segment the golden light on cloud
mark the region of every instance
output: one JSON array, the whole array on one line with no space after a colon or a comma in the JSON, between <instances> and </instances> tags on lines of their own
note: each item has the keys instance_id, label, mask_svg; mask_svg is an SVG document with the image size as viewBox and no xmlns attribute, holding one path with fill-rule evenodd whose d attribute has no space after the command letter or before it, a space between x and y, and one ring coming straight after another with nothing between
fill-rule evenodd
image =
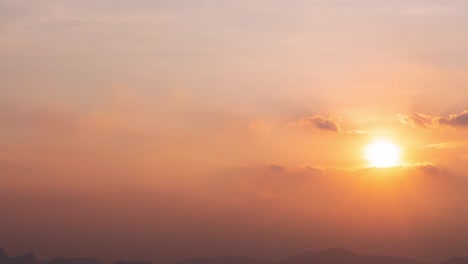
<instances>
[{"instance_id":1,"label":"golden light on cloud","mask_svg":"<svg viewBox=\"0 0 468 264\"><path fill-rule=\"evenodd\" d=\"M401 148L397 145L387 140L380 139L373 142L365 147L365 157L371 167L376 167L380 168L393 167L401 165Z\"/></svg>"}]
</instances>

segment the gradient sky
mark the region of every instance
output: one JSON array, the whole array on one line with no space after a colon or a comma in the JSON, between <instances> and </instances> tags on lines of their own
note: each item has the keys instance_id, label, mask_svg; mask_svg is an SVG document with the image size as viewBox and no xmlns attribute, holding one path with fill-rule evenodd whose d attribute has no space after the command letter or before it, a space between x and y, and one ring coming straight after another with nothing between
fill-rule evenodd
<instances>
[{"instance_id":1,"label":"gradient sky","mask_svg":"<svg viewBox=\"0 0 468 264\"><path fill-rule=\"evenodd\" d=\"M42 259L58 255L96 256L110 261L118 258L149 259L165 262L198 255L247 255L279 257L304 251L338 246L361 252L403 255L433 261L468 253L468 195L468 53L468 0L385 1L381 0L184 0L0 0L0 245L13 254L32 250ZM376 138L386 138L403 148L403 166L390 169L369 169L362 150Z\"/></svg>"}]
</instances>

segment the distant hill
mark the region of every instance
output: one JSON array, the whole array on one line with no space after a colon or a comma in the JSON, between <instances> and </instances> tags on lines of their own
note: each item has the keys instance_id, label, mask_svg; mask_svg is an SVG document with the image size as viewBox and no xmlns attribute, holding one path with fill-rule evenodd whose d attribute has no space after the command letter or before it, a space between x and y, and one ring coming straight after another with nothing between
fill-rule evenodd
<instances>
[{"instance_id":1,"label":"distant hill","mask_svg":"<svg viewBox=\"0 0 468 264\"><path fill-rule=\"evenodd\" d=\"M48 260L42 261L44 262L39 262L36 257L32 253L28 253L24 255L13 257L9 257L1 247L0 250L0 264L104 264L97 259L93 258L71 258L59 257ZM114 264L153 264L153 261L141 261L135 262L125 261L121 260L123 261L118 261Z\"/></svg>"},{"instance_id":2,"label":"distant hill","mask_svg":"<svg viewBox=\"0 0 468 264\"><path fill-rule=\"evenodd\" d=\"M428 263L401 257L385 256L366 254L357 254L343 249L335 248L317 252L305 252L285 259L280 261L273 261L268 259L256 258L244 256L229 256L192 258L179 261L172 264L428 264ZM70 258L60 257L40 262L37 259L34 254L30 253L14 257L9 257L4 250L0 248L0 264L104 264L100 261L93 258ZM439 264L468 264L468 257L455 257ZM134 262L121 260L113 264L154 264L150 261L138 261Z\"/></svg>"},{"instance_id":3,"label":"distant hill","mask_svg":"<svg viewBox=\"0 0 468 264\"><path fill-rule=\"evenodd\" d=\"M288 258L280 262L280 264L428 264L426 263L409 259L397 257L382 256L372 255L361 255L350 252L343 249L330 249L320 252L307 252L294 256Z\"/></svg>"},{"instance_id":4,"label":"distant hill","mask_svg":"<svg viewBox=\"0 0 468 264\"><path fill-rule=\"evenodd\" d=\"M175 263L176 264L270 264L274 263L270 260L266 259L259 259L250 257L242 256L224 256L222 257L214 257L194 258L180 261Z\"/></svg>"},{"instance_id":5,"label":"distant hill","mask_svg":"<svg viewBox=\"0 0 468 264\"><path fill-rule=\"evenodd\" d=\"M468 257L455 257L453 258L452 258L448 260L441 263L442 264L468 264Z\"/></svg>"},{"instance_id":6,"label":"distant hill","mask_svg":"<svg viewBox=\"0 0 468 264\"><path fill-rule=\"evenodd\" d=\"M153 262L151 261L135 261L131 262L123 260L121 260L114 263L115 264L153 264Z\"/></svg>"},{"instance_id":7,"label":"distant hill","mask_svg":"<svg viewBox=\"0 0 468 264\"><path fill-rule=\"evenodd\" d=\"M33 253L29 253L22 255L14 257L11 257L7 256L3 249L0 248L0 264L40 264L40 263L34 255Z\"/></svg>"},{"instance_id":8,"label":"distant hill","mask_svg":"<svg viewBox=\"0 0 468 264\"><path fill-rule=\"evenodd\" d=\"M92 258L69 258L60 257L56 258L42 262L42 264L102 264L99 260Z\"/></svg>"},{"instance_id":9,"label":"distant hill","mask_svg":"<svg viewBox=\"0 0 468 264\"><path fill-rule=\"evenodd\" d=\"M319 252L305 252L301 254L289 257L282 261L274 262L270 260L247 257L216 257L194 258L177 262L174 264L428 264L426 263L405 258L384 256L369 255L367 254L364 255L356 254L346 250L337 248L335 249L330 249ZM466 264L464 263L446 263L449 264Z\"/></svg>"}]
</instances>

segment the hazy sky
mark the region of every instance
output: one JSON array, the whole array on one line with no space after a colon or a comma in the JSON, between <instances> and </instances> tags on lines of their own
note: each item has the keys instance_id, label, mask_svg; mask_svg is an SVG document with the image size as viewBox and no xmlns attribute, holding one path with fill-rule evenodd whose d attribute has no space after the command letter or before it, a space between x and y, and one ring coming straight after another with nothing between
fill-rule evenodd
<instances>
[{"instance_id":1,"label":"hazy sky","mask_svg":"<svg viewBox=\"0 0 468 264\"><path fill-rule=\"evenodd\" d=\"M0 0L0 245L13 254L33 250L41 259L57 255L95 256L108 260L123 258L169 261L197 255L249 255L278 257L307 250L341 247L363 252L404 255L434 261L454 255L468 255L467 163L468 159L468 9L468 0L385 1L381 0L236 0ZM402 149L401 168L371 169L363 154L364 147L380 137L393 142Z\"/></svg>"}]
</instances>

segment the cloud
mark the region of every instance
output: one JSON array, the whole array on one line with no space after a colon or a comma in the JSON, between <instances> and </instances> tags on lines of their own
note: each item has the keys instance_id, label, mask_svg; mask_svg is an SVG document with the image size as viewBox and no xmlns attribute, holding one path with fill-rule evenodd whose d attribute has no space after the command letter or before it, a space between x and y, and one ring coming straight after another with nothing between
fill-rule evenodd
<instances>
[{"instance_id":1,"label":"cloud","mask_svg":"<svg viewBox=\"0 0 468 264\"><path fill-rule=\"evenodd\" d=\"M460 127L468 127L468 110L465 110L459 114L455 114L451 115L448 117L440 117L438 120L440 124L449 126Z\"/></svg>"},{"instance_id":2,"label":"cloud","mask_svg":"<svg viewBox=\"0 0 468 264\"><path fill-rule=\"evenodd\" d=\"M405 124L409 124L415 127L422 128L432 128L435 124L435 118L429 115L426 115L418 113L413 113L415 114L407 115L398 115L399 118L401 123Z\"/></svg>"},{"instance_id":3,"label":"cloud","mask_svg":"<svg viewBox=\"0 0 468 264\"><path fill-rule=\"evenodd\" d=\"M298 122L300 124L304 126L316 128L322 130L334 132L341 132L342 130L339 124L341 120L338 118L333 116L328 118L318 115L314 115L316 116L311 116L304 118Z\"/></svg>"},{"instance_id":4,"label":"cloud","mask_svg":"<svg viewBox=\"0 0 468 264\"><path fill-rule=\"evenodd\" d=\"M433 144L427 145L424 147L428 148L443 149L447 149L460 148L468 146L468 141L448 141L450 142L445 142Z\"/></svg>"},{"instance_id":5,"label":"cloud","mask_svg":"<svg viewBox=\"0 0 468 264\"><path fill-rule=\"evenodd\" d=\"M416 113L408 115L398 115L399 118L402 124L409 124L417 128L433 129L437 128L441 126L458 127L468 127L468 110L465 110L458 114L452 114L447 117L442 116L419 114L421 113Z\"/></svg>"},{"instance_id":6,"label":"cloud","mask_svg":"<svg viewBox=\"0 0 468 264\"><path fill-rule=\"evenodd\" d=\"M427 162L423 163L418 163L410 165L410 167L414 168L426 174L435 174L439 172L439 170L438 166L432 163L428 163Z\"/></svg>"},{"instance_id":7,"label":"cloud","mask_svg":"<svg viewBox=\"0 0 468 264\"><path fill-rule=\"evenodd\" d=\"M309 164L305 164L307 165L304 165L305 169L310 172L314 174L320 174L324 173L324 169L322 168L313 166Z\"/></svg>"},{"instance_id":8,"label":"cloud","mask_svg":"<svg viewBox=\"0 0 468 264\"><path fill-rule=\"evenodd\" d=\"M280 172L285 170L286 168L285 166L276 164L270 164L269 167L269 169L276 172Z\"/></svg>"}]
</instances>

